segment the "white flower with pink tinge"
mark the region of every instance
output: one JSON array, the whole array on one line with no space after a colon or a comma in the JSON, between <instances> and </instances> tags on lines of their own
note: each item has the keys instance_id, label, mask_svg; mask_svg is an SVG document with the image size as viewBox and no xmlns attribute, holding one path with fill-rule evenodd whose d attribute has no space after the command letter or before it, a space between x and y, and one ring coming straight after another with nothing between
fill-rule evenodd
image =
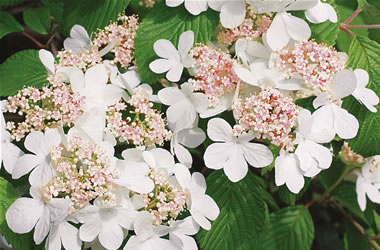
<instances>
[{"instance_id":1,"label":"white flower with pink tinge","mask_svg":"<svg viewBox=\"0 0 380 250\"><path fill-rule=\"evenodd\" d=\"M239 181L245 177L248 171L248 166L247 161L252 167L261 168L267 166L273 161L273 155L268 147L259 143L250 143L251 140L255 138L255 135L248 133L243 134L239 136L234 136L233 131L228 122L220 118L214 118L209 121L207 131L209 138L218 143L211 144L206 150L204 156L205 165L209 168L214 169L223 169L228 178L233 182Z\"/></svg>"},{"instance_id":2,"label":"white flower with pink tinge","mask_svg":"<svg viewBox=\"0 0 380 250\"><path fill-rule=\"evenodd\" d=\"M70 202L69 199L55 198L47 202L41 198L40 188L33 185L30 189L31 198L25 198L23 197L16 200L9 208L6 213L6 218L9 228L14 232L21 234L29 232L35 227L33 238L36 244L40 244L45 238L51 229L52 226L57 225L63 221L66 217L68 215Z\"/></svg>"},{"instance_id":3,"label":"white flower with pink tinge","mask_svg":"<svg viewBox=\"0 0 380 250\"><path fill-rule=\"evenodd\" d=\"M205 194L206 188L206 182L204 176L200 173L196 172L191 175L189 169L185 166L181 164L176 164L174 168L174 173L180 185L188 194L188 198L186 202L188 209L194 221L198 224L203 228L207 230L211 230L211 224L209 220L214 221L219 215L220 211L218 206L216 203L209 195Z\"/></svg>"},{"instance_id":4,"label":"white flower with pink tinge","mask_svg":"<svg viewBox=\"0 0 380 250\"><path fill-rule=\"evenodd\" d=\"M29 134L26 138L24 143L25 147L28 151L32 152L34 154L26 154L20 157L16 162L13 169L12 174L12 178L17 179L33 170L32 171L29 177L29 181L32 186L37 185L44 185L50 180L53 175L53 171L52 164L50 156L50 152L52 152L53 148L61 143L61 138L60 134L57 129L50 129L43 133L39 131L34 131Z\"/></svg>"},{"instance_id":5,"label":"white flower with pink tinge","mask_svg":"<svg viewBox=\"0 0 380 250\"><path fill-rule=\"evenodd\" d=\"M334 103L345 97L349 96L354 92L357 87L357 80L355 75L352 70L344 70L339 72L335 76L331 94L324 92L314 99L313 104L314 108L319 108L312 114L315 120L323 121L331 129L342 139L350 139L355 137L358 131L359 127L359 123L355 116L352 115L345 110Z\"/></svg>"},{"instance_id":6,"label":"white flower with pink tinge","mask_svg":"<svg viewBox=\"0 0 380 250\"><path fill-rule=\"evenodd\" d=\"M156 226L153 225L153 217L150 213L146 211L142 211L137 214L134 223L133 227L136 235L132 236L128 241L123 250L152 250L156 249L175 250L179 247L172 242L166 239L160 237L167 235L169 231L169 227L160 225Z\"/></svg>"},{"instance_id":7,"label":"white flower with pink tinge","mask_svg":"<svg viewBox=\"0 0 380 250\"><path fill-rule=\"evenodd\" d=\"M161 58L154 61L149 64L149 68L155 73L159 74L167 72L166 77L169 81L175 82L179 81L183 71L184 66L187 68L193 65L194 59L188 54L193 45L194 41L194 32L190 30L185 32L180 35L178 45L178 51L169 40L163 39L158 40L154 43L153 47L156 54Z\"/></svg>"},{"instance_id":8,"label":"white flower with pink tinge","mask_svg":"<svg viewBox=\"0 0 380 250\"><path fill-rule=\"evenodd\" d=\"M366 195L374 203L380 204L380 190L379 192L380 186L380 156L376 156L370 158L367 162L362 168L360 172L358 169L355 173L358 177L356 181L356 185L357 199L361 210L364 211L366 208Z\"/></svg>"}]
</instances>

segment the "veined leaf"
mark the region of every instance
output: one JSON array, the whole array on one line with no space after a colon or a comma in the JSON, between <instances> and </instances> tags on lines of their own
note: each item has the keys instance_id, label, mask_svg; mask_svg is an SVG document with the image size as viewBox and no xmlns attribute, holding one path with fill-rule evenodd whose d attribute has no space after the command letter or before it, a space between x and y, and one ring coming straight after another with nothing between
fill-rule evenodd
<instances>
[{"instance_id":1,"label":"veined leaf","mask_svg":"<svg viewBox=\"0 0 380 250\"><path fill-rule=\"evenodd\" d=\"M0 11L0 39L6 35L13 32L18 32L23 31L23 28L10 13L4 11Z\"/></svg>"},{"instance_id":2,"label":"veined leaf","mask_svg":"<svg viewBox=\"0 0 380 250\"><path fill-rule=\"evenodd\" d=\"M51 23L50 18L50 13L49 8L41 7L43 8L32 8L26 9L23 13L23 17L26 25L27 25L33 30L41 34L47 34L50 30Z\"/></svg>"},{"instance_id":3,"label":"veined leaf","mask_svg":"<svg viewBox=\"0 0 380 250\"><path fill-rule=\"evenodd\" d=\"M19 4L25 1L23 0L0 0L0 6L4 6L5 7L10 6L14 6Z\"/></svg>"}]
</instances>

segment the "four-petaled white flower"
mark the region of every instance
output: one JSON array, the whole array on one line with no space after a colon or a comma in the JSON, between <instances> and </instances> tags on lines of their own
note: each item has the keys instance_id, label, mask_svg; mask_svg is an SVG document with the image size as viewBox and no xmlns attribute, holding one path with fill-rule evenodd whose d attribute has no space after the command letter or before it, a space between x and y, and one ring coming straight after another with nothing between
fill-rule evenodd
<instances>
[{"instance_id":1,"label":"four-petaled white flower","mask_svg":"<svg viewBox=\"0 0 380 250\"><path fill-rule=\"evenodd\" d=\"M190 0L166 0L166 5L170 7L176 7L180 5L184 2L184 5L187 10L193 15L198 15L202 12L206 11L208 7L207 2L209 0L196 0L198 1Z\"/></svg>"},{"instance_id":2,"label":"four-petaled white flower","mask_svg":"<svg viewBox=\"0 0 380 250\"><path fill-rule=\"evenodd\" d=\"M159 74L167 72L166 77L169 81L175 82L179 81L183 71L184 67L188 68L194 63L194 59L188 54L193 45L194 41L194 35L193 31L189 30L181 34L179 39L178 46L178 51L169 40L163 39L157 40L153 45L155 53L161 58L154 61L149 64L149 68L155 73Z\"/></svg>"},{"instance_id":3,"label":"four-petaled white flower","mask_svg":"<svg viewBox=\"0 0 380 250\"><path fill-rule=\"evenodd\" d=\"M181 164L176 164L174 168L174 173L181 187L187 192L188 196L186 203L189 211L194 221L198 224L203 228L207 230L211 230L211 224L208 220L215 220L218 216L220 212L219 208L215 201L209 196L205 194L206 188L206 184L204 176L200 173L196 172L191 175L189 169L185 166Z\"/></svg>"},{"instance_id":4,"label":"four-petaled white flower","mask_svg":"<svg viewBox=\"0 0 380 250\"><path fill-rule=\"evenodd\" d=\"M279 12L275 16L271 25L267 31L265 38L266 42L270 48L274 51L280 50L284 47L289 43L290 39L297 41L308 40L311 35L311 31L309 26L303 19L293 16L286 12Z\"/></svg>"},{"instance_id":5,"label":"four-petaled white flower","mask_svg":"<svg viewBox=\"0 0 380 250\"><path fill-rule=\"evenodd\" d=\"M305 183L304 178L304 173L299 166L299 161L296 154L287 152L281 148L280 154L275 161L275 185L279 186L286 184L286 185L290 191L296 194L300 192L303 187Z\"/></svg>"},{"instance_id":6,"label":"four-petaled white flower","mask_svg":"<svg viewBox=\"0 0 380 250\"><path fill-rule=\"evenodd\" d=\"M374 106L378 104L379 102L379 98L374 91L366 87L369 81L369 77L368 72L362 69L355 69L354 72L357 82L356 88L352 94L359 102L363 104L372 112L376 112L377 110Z\"/></svg>"},{"instance_id":7,"label":"four-petaled white flower","mask_svg":"<svg viewBox=\"0 0 380 250\"><path fill-rule=\"evenodd\" d=\"M246 15L246 5L244 0L236 0L232 1L220 0L209 0L208 4L210 8L216 11L220 11L220 23L221 23L223 27L230 29L237 27L242 23Z\"/></svg>"},{"instance_id":8,"label":"four-petaled white flower","mask_svg":"<svg viewBox=\"0 0 380 250\"><path fill-rule=\"evenodd\" d=\"M142 211L137 214L134 223L134 230L136 235L132 236L128 241L123 250L151 250L156 249L175 250L179 247L172 242L166 239L160 237L167 235L169 231L169 227L160 225L155 227L153 224L153 215L146 211Z\"/></svg>"},{"instance_id":9,"label":"four-petaled white flower","mask_svg":"<svg viewBox=\"0 0 380 250\"><path fill-rule=\"evenodd\" d=\"M358 170L356 173L358 176L356 183L357 200L361 210L364 211L366 208L366 195L372 202L380 204L380 170L379 157L377 156L369 159L365 165L362 168L360 172Z\"/></svg>"},{"instance_id":10,"label":"four-petaled white flower","mask_svg":"<svg viewBox=\"0 0 380 250\"><path fill-rule=\"evenodd\" d=\"M91 41L89 37L87 32L83 26L76 24L71 28L70 33L70 37L66 38L64 41L64 46L65 50L70 50L75 53L78 53L87 49L88 49L91 44Z\"/></svg>"},{"instance_id":11,"label":"four-petaled white flower","mask_svg":"<svg viewBox=\"0 0 380 250\"><path fill-rule=\"evenodd\" d=\"M15 164L12 173L12 178L17 179L33 170L29 177L29 181L32 186L37 185L44 185L50 180L53 175L53 170L51 161L50 154L54 146L61 144L61 136L57 129L49 129L44 133L38 131L34 131L29 134L26 138L24 143L25 147L28 151L32 152L34 154L25 154L18 159Z\"/></svg>"},{"instance_id":12,"label":"four-petaled white flower","mask_svg":"<svg viewBox=\"0 0 380 250\"><path fill-rule=\"evenodd\" d=\"M233 182L237 182L245 177L248 171L248 166L247 161L252 167L261 168L267 166L273 161L273 156L269 148L262 144L249 142L256 137L253 134L247 133L237 137L233 135L232 129L228 122L220 118L213 118L208 123L207 133L210 139L218 143L211 144L206 150L204 156L205 165L209 168L214 169L223 169L228 178Z\"/></svg>"},{"instance_id":13,"label":"four-petaled white flower","mask_svg":"<svg viewBox=\"0 0 380 250\"><path fill-rule=\"evenodd\" d=\"M322 23L328 20L334 23L337 23L338 19L337 14L335 10L330 4L321 2L322 1L318 0L318 4L313 7L308 9L305 13L307 20L313 23L317 24Z\"/></svg>"},{"instance_id":14,"label":"four-petaled white flower","mask_svg":"<svg viewBox=\"0 0 380 250\"><path fill-rule=\"evenodd\" d=\"M47 202L43 201L41 197L40 187L32 186L30 189L31 198L25 198L23 197L16 200L9 208L6 213L6 217L7 223L10 229L15 232L21 234L29 232L35 227L33 238L36 244L40 244L50 231L52 226L60 224L67 216L70 208L70 199L54 198Z\"/></svg>"},{"instance_id":15,"label":"four-petaled white flower","mask_svg":"<svg viewBox=\"0 0 380 250\"><path fill-rule=\"evenodd\" d=\"M207 109L208 105L208 99L206 95L202 93L194 93L194 87L189 83L186 82L181 85L181 89L173 87L168 87L163 89L158 92L158 97L161 102L166 105L170 106L167 110L166 114L169 123L175 124L176 129L181 130L179 129L187 128L193 124L196 119L198 113L202 113Z\"/></svg>"},{"instance_id":16,"label":"four-petaled white flower","mask_svg":"<svg viewBox=\"0 0 380 250\"><path fill-rule=\"evenodd\" d=\"M339 137L343 139L350 139L355 137L358 131L359 127L359 123L355 116L354 116L349 113L344 109L336 105L334 102L335 101L350 95L354 92L357 84L355 74L350 70L344 70L337 73L334 78L333 89L334 94L330 98L327 93L323 93L313 100L313 107L318 108L313 114L314 119L321 121L327 124L330 129L334 130Z\"/></svg>"},{"instance_id":17,"label":"four-petaled white flower","mask_svg":"<svg viewBox=\"0 0 380 250\"><path fill-rule=\"evenodd\" d=\"M183 220L179 220L174 222L170 225L169 232L169 237L170 241L174 242L177 246L181 246L181 249L186 250L197 250L198 248L196 242L193 237L189 236L190 235L195 235L199 230L199 225L193 220L191 216L190 216L188 217L187 217Z\"/></svg>"}]
</instances>

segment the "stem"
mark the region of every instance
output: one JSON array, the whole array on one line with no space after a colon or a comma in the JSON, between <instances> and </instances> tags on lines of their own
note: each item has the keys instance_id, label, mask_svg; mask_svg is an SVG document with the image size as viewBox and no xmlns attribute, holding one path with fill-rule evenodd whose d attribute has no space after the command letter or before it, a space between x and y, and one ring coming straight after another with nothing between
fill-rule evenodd
<instances>
[{"instance_id":1,"label":"stem","mask_svg":"<svg viewBox=\"0 0 380 250\"><path fill-rule=\"evenodd\" d=\"M360 13L361 13L362 9L357 9L342 25L347 25L352 22L353 19Z\"/></svg>"},{"instance_id":2,"label":"stem","mask_svg":"<svg viewBox=\"0 0 380 250\"><path fill-rule=\"evenodd\" d=\"M339 203L333 200L332 201L332 202L337 209L343 214L362 235L366 238L372 247L373 249L380 250L380 247L375 240L371 238L362 226L349 215Z\"/></svg>"},{"instance_id":3,"label":"stem","mask_svg":"<svg viewBox=\"0 0 380 250\"><path fill-rule=\"evenodd\" d=\"M333 185L328 188L317 201L320 203L321 202L327 198L330 194L344 179L344 177L354 168L349 167L348 166L336 181Z\"/></svg>"},{"instance_id":4,"label":"stem","mask_svg":"<svg viewBox=\"0 0 380 250\"><path fill-rule=\"evenodd\" d=\"M45 45L44 45L37 40L35 38L24 31L23 34L24 36L28 38L33 42L39 47L42 49L43 48L45 48Z\"/></svg>"},{"instance_id":5,"label":"stem","mask_svg":"<svg viewBox=\"0 0 380 250\"><path fill-rule=\"evenodd\" d=\"M346 25L347 28L356 29L378 29L380 28L380 24L376 24L374 25Z\"/></svg>"}]
</instances>

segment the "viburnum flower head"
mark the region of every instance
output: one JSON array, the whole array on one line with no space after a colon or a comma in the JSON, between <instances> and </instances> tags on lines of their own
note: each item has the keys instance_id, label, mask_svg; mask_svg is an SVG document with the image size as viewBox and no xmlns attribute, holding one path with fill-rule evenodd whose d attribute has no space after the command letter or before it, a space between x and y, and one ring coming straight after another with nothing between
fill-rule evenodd
<instances>
[{"instance_id":1,"label":"viburnum flower head","mask_svg":"<svg viewBox=\"0 0 380 250\"><path fill-rule=\"evenodd\" d=\"M379 192L380 186L380 156L375 156L370 158L362 168L361 171L358 170L355 172L357 176L356 185L357 198L360 209L363 211L366 209L366 195L374 203L380 204L380 190Z\"/></svg>"},{"instance_id":2,"label":"viburnum flower head","mask_svg":"<svg viewBox=\"0 0 380 250\"><path fill-rule=\"evenodd\" d=\"M239 181L245 177L248 171L248 166L247 161L252 167L261 168L267 166L273 161L273 155L268 147L259 143L250 143L256 136L250 133L245 133L239 136L235 136L231 127L228 122L220 118L213 118L208 122L207 133L210 139L216 142L216 143L210 145L206 150L204 156L205 165L209 168L214 169L223 169L228 178L233 182Z\"/></svg>"},{"instance_id":3,"label":"viburnum flower head","mask_svg":"<svg viewBox=\"0 0 380 250\"><path fill-rule=\"evenodd\" d=\"M51 199L49 202L45 202L41 197L40 186L32 186L30 189L31 198L25 198L23 197L16 200L8 209L6 213L6 217L7 223L10 229L15 232L21 234L29 232L35 227L33 238L36 244L40 244L48 234L52 226L60 223L65 219L68 214L70 201L68 199L58 198Z\"/></svg>"},{"instance_id":4,"label":"viburnum flower head","mask_svg":"<svg viewBox=\"0 0 380 250\"><path fill-rule=\"evenodd\" d=\"M193 65L194 59L188 54L193 45L194 41L194 32L190 30L185 32L180 35L178 45L178 51L174 46L169 40L163 39L158 40L154 43L153 47L156 54L161 58L154 61L149 64L149 68L155 73L159 74L167 72L166 77L169 81L175 82L179 81L183 71L184 66L187 68Z\"/></svg>"}]
</instances>

